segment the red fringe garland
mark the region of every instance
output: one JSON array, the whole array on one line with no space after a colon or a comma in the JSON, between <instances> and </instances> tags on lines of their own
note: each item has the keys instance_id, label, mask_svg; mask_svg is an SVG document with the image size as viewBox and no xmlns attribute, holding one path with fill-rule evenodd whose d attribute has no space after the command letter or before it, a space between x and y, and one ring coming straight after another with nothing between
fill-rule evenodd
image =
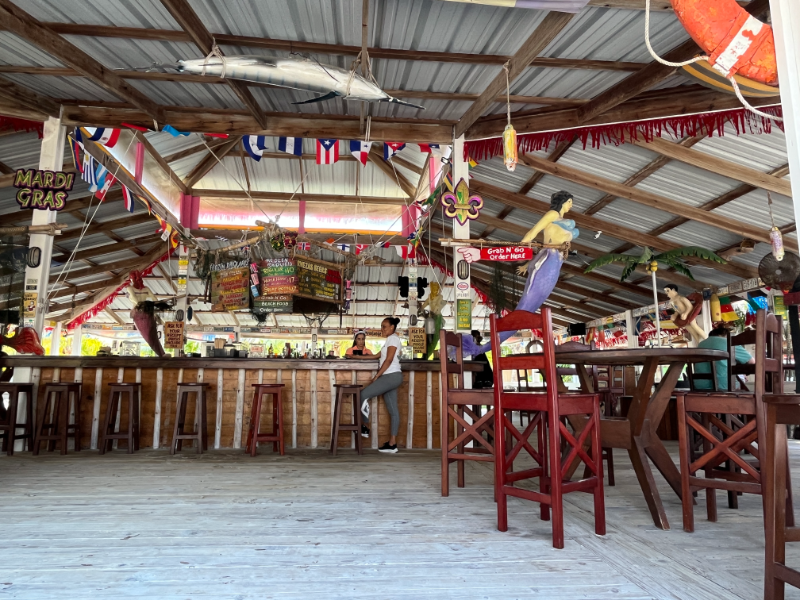
<instances>
[{"instance_id":1,"label":"red fringe garland","mask_svg":"<svg viewBox=\"0 0 800 600\"><path fill-rule=\"evenodd\" d=\"M0 130L5 130L12 129L15 131L36 132L41 140L43 136L43 123L19 118L0 116Z\"/></svg>"},{"instance_id":2,"label":"red fringe garland","mask_svg":"<svg viewBox=\"0 0 800 600\"><path fill-rule=\"evenodd\" d=\"M79 326L85 323L112 304L120 292L130 285L132 279L128 278L113 292L89 309L68 323L66 327L69 332ZM169 251L152 263L142 271L140 272L142 277L149 275L158 264L168 259L173 251Z\"/></svg>"},{"instance_id":3,"label":"red fringe garland","mask_svg":"<svg viewBox=\"0 0 800 600\"><path fill-rule=\"evenodd\" d=\"M649 142L667 132L678 138L702 135L723 137L726 124L731 123L739 136L743 133L759 134L772 132L773 120L756 115L745 108L733 110L639 121L518 135L518 150L520 154L547 149L553 143L559 143L577 138L582 142L584 150L591 141L591 147L596 149L607 144L618 146L627 142L643 140ZM468 157L480 162L503 154L502 138L489 139L466 142L464 146L464 157L466 161ZM782 106L760 107L762 112L778 117L782 116ZM783 131L783 123L779 121L774 123Z\"/></svg>"}]
</instances>

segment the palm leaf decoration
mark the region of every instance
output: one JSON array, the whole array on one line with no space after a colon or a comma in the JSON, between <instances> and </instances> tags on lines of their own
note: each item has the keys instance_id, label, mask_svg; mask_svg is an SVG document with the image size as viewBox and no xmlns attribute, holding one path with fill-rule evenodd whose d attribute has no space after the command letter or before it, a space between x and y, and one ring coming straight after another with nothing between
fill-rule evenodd
<instances>
[{"instance_id":1,"label":"palm leaf decoration","mask_svg":"<svg viewBox=\"0 0 800 600\"><path fill-rule=\"evenodd\" d=\"M622 263L624 267L619 282L624 282L636 269L640 265L646 265L647 270L657 270L659 263L665 267L672 268L693 280L693 275L683 259L690 257L705 259L725 265L726 261L708 249L696 246L686 246L658 254L654 252L652 248L647 247L638 255L611 253L599 257L587 266L584 273L588 273L600 267L615 263Z\"/></svg>"}]
</instances>

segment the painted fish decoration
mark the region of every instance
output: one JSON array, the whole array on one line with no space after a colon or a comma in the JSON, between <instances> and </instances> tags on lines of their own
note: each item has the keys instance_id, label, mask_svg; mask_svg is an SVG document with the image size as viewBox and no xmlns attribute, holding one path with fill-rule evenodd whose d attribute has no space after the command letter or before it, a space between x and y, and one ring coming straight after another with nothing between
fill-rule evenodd
<instances>
[{"instance_id":1,"label":"painted fish decoration","mask_svg":"<svg viewBox=\"0 0 800 600\"><path fill-rule=\"evenodd\" d=\"M274 58L251 56L238 56L222 57L213 56L208 58L198 59L179 60L175 68L180 72L238 80L318 93L322 96L293 104L303 104L323 101L339 97L350 100L359 100L367 102L388 102L412 107L424 110L424 107L397 99L384 92L380 87L356 73L304 57Z\"/></svg>"}]
</instances>

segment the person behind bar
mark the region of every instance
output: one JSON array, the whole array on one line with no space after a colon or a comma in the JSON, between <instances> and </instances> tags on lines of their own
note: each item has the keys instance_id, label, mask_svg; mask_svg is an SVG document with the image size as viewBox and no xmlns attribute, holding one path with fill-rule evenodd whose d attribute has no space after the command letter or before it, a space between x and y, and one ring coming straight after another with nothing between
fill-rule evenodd
<instances>
[{"instance_id":1,"label":"person behind bar","mask_svg":"<svg viewBox=\"0 0 800 600\"><path fill-rule=\"evenodd\" d=\"M362 437L369 437L369 400L382 394L390 416L391 426L391 432L390 439L379 448L379 452L390 453L398 453L396 440L400 421L397 391L402 383L402 374L399 360L400 356L401 341L395 332L400 319L393 317L387 317L381 322L381 333L386 340L380 354L379 370L368 386L363 389L361 394L362 404ZM373 356L352 354L345 357L353 359L374 359Z\"/></svg>"},{"instance_id":2,"label":"person behind bar","mask_svg":"<svg viewBox=\"0 0 800 600\"><path fill-rule=\"evenodd\" d=\"M353 345L347 349L345 355L348 357L362 355L371 356L373 355L372 351L365 346L366 333L362 330L356 332L353 342Z\"/></svg>"}]
</instances>

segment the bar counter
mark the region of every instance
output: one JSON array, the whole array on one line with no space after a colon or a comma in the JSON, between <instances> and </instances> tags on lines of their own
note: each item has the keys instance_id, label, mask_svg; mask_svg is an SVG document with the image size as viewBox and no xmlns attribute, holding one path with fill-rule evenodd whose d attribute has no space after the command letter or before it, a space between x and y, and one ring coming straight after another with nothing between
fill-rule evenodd
<instances>
[{"instance_id":1,"label":"bar counter","mask_svg":"<svg viewBox=\"0 0 800 600\"><path fill-rule=\"evenodd\" d=\"M141 447L168 447L173 432L178 382L208 382L207 399L209 444L216 448L241 448L249 426L254 383L283 383L283 414L287 448L327 448L330 444L333 406L331 393L335 383L358 383L366 386L377 370L379 361L336 359L315 360L299 359L174 358L43 356L15 356L0 358L0 366L14 366L17 372L16 380L34 383L34 415L43 396L46 382L78 382L82 384L82 404L80 414L82 429L81 448L96 449L101 416L105 414L109 394L108 384L118 382L141 382ZM401 361L404 382L399 391L399 406L401 417L398 445L407 448L439 448L440 361ZM366 447L376 448L389 436L389 420L382 398L372 399L370 417L373 434ZM351 447L350 436L340 435L339 445L343 448ZM469 370L480 370L483 364L466 365ZM29 377L19 370L26 367L31 369ZM127 422L126 414L121 414L122 424ZM187 414L193 414L193 401Z\"/></svg>"}]
</instances>

